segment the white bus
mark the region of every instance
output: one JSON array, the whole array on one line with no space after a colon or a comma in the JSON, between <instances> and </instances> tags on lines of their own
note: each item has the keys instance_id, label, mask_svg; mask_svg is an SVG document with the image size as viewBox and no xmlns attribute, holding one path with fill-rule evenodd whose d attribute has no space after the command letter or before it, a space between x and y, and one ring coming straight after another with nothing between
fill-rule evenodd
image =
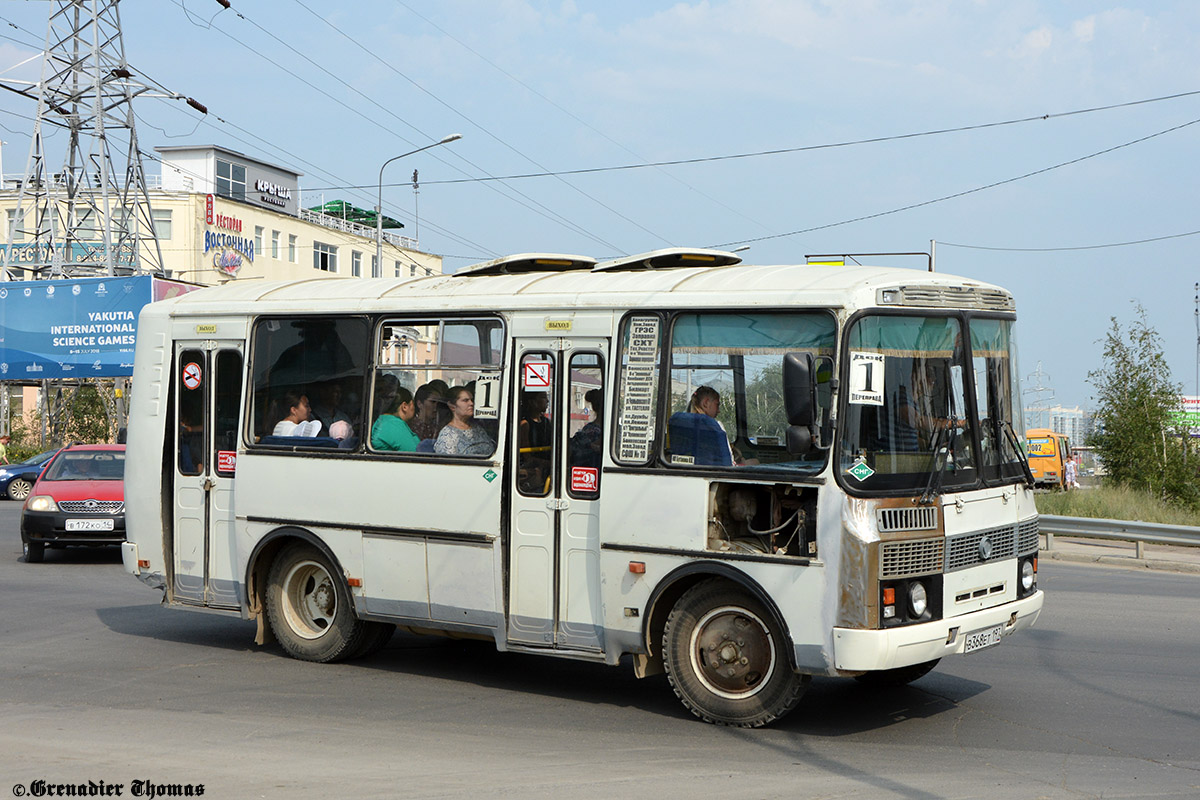
<instances>
[{"instance_id":1,"label":"white bus","mask_svg":"<svg viewBox=\"0 0 1200 800\"><path fill-rule=\"evenodd\" d=\"M762 726L794 708L813 674L896 684L922 677L944 656L982 651L1035 622L1044 599L1037 587L1038 521L1022 449L1012 296L1001 288L932 272L838 264L746 266L728 252L672 249L603 263L577 256L525 254L430 278L232 283L146 306L140 317L128 436L126 569L163 593L165 604L209 609L258 620L258 643L274 641L295 658L324 662L363 656L382 647L394 630L482 638L501 649L616 664L628 654L639 677L664 672L685 706L706 722Z\"/></svg>"}]
</instances>

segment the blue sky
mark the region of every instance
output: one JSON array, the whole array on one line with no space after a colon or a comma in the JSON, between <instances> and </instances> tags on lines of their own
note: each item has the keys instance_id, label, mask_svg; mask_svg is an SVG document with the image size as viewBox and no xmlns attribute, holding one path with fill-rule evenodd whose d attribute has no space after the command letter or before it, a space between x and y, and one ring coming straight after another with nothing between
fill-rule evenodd
<instances>
[{"instance_id":1,"label":"blue sky","mask_svg":"<svg viewBox=\"0 0 1200 800\"><path fill-rule=\"evenodd\" d=\"M448 270L508 252L563 251L605 257L676 245L715 246L754 240L743 258L753 263L802 263L807 253L925 251L937 239L938 270L1004 285L1017 295L1022 376L1041 365L1058 403L1087 406L1109 318L1128 321L1140 302L1162 337L1175 380L1194 393L1197 346L1194 293L1200 235L1124 247L1036 252L964 248L1071 248L1163 237L1200 230L1196 214L1200 95L940 135L686 165L483 182L464 179L692 159L838 143L1072 112L1200 90L1200 4L1193 2L1040 2L1036 0L830 0L710 0L706 2L532 2L525 0L364 0L336 5L309 0L237 0L225 11L213 0L126 0L120 4L126 54L135 70L209 107L207 119L174 101L143 98L138 105L140 147L216 143L301 170L305 206L340 198L370 207L383 161L457 131L464 139L390 165L384 182L402 184L419 168L421 249L444 254ZM28 58L44 39L49 2L0 0L0 70ZM5 172L21 172L28 152L31 107L22 98L6 94L0 101ZM414 192L405 184L385 189L385 211L412 224ZM1068 162L1073 163L981 191L977 189Z\"/></svg>"}]
</instances>

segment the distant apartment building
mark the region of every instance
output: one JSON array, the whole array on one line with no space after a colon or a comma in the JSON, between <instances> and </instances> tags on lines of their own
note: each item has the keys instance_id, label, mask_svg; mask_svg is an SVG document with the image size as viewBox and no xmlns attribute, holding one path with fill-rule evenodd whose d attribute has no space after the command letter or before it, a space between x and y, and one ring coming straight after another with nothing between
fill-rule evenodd
<instances>
[{"instance_id":1,"label":"distant apartment building","mask_svg":"<svg viewBox=\"0 0 1200 800\"><path fill-rule=\"evenodd\" d=\"M1067 436L1073 446L1083 446L1093 431L1093 417L1091 413L1079 407L1068 408L1063 406L1052 406L1044 410L1048 413L1051 430Z\"/></svg>"}]
</instances>

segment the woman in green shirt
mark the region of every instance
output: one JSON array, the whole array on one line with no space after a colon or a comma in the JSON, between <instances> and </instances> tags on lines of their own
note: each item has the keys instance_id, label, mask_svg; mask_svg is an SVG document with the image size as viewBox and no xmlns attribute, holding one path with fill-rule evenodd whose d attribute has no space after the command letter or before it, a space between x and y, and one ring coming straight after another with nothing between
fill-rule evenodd
<instances>
[{"instance_id":1,"label":"woman in green shirt","mask_svg":"<svg viewBox=\"0 0 1200 800\"><path fill-rule=\"evenodd\" d=\"M376 450L415 452L420 441L409 425L415 414L415 406L411 392L405 388L399 388L394 398L389 402L384 411L372 426L370 443L372 448Z\"/></svg>"}]
</instances>

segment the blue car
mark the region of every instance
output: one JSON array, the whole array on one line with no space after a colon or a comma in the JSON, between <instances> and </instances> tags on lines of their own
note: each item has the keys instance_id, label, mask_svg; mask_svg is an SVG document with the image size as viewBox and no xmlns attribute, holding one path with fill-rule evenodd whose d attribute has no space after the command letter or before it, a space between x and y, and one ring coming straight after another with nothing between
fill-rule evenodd
<instances>
[{"instance_id":1,"label":"blue car","mask_svg":"<svg viewBox=\"0 0 1200 800\"><path fill-rule=\"evenodd\" d=\"M21 463L5 465L0 468L0 497L6 497L13 500L23 501L27 498L38 477L48 461L58 452L58 448L37 455Z\"/></svg>"}]
</instances>

